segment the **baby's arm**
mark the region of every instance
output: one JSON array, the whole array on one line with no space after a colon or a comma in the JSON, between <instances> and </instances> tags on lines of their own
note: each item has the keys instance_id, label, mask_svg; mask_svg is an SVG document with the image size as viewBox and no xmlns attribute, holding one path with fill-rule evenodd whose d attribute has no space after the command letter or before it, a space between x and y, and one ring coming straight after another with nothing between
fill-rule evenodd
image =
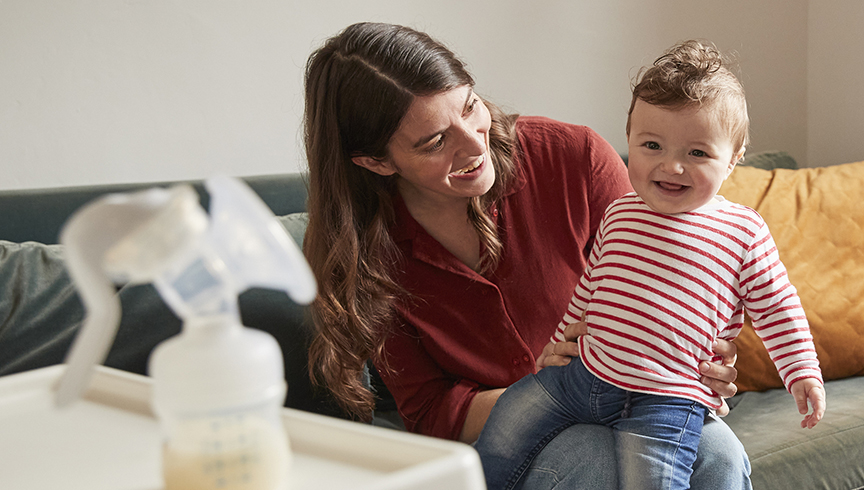
<instances>
[{"instance_id":1,"label":"baby's arm","mask_svg":"<svg viewBox=\"0 0 864 490\"><path fill-rule=\"evenodd\" d=\"M815 348L807 319L795 288L789 281L786 269L780 260L775 244L767 228L763 225L756 236L756 245L748 251L747 267L740 275L748 279L742 282L745 309L750 313L754 329L763 342L785 385L794 398L800 413L806 416L801 423L801 428L814 428L823 417L826 407L826 396ZM808 415L808 400L814 411Z\"/></svg>"},{"instance_id":2,"label":"baby's arm","mask_svg":"<svg viewBox=\"0 0 864 490\"><path fill-rule=\"evenodd\" d=\"M598 237L592 247L587 266L575 287L570 301L561 321L549 341L536 360L535 367L537 371L549 366L563 366L569 364L571 358L579 356L579 348L577 339L588 331L585 319L586 310L592 294L590 286L592 269L599 259L602 240L602 233L598 231ZM601 219L600 230L602 230L605 222Z\"/></svg>"},{"instance_id":3,"label":"baby's arm","mask_svg":"<svg viewBox=\"0 0 864 490\"><path fill-rule=\"evenodd\" d=\"M813 428L823 417L826 407L826 395L823 385L818 379L812 378L804 378L794 382L791 386L790 390L796 402L800 414L807 416L801 422L801 428ZM808 400L813 409L812 413L808 415Z\"/></svg>"}]
</instances>

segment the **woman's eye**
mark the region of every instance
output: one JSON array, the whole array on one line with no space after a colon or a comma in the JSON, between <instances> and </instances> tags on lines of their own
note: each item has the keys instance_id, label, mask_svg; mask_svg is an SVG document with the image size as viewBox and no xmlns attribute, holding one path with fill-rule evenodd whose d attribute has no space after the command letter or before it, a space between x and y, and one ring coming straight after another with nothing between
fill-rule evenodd
<instances>
[{"instance_id":1,"label":"woman's eye","mask_svg":"<svg viewBox=\"0 0 864 490\"><path fill-rule=\"evenodd\" d=\"M651 150L658 150L660 149L660 145L658 143L651 141L644 143L645 147Z\"/></svg>"},{"instance_id":2,"label":"woman's eye","mask_svg":"<svg viewBox=\"0 0 864 490\"><path fill-rule=\"evenodd\" d=\"M691 155L698 158L702 158L707 156L707 155L704 151L700 150L692 150L691 153Z\"/></svg>"},{"instance_id":3,"label":"woman's eye","mask_svg":"<svg viewBox=\"0 0 864 490\"><path fill-rule=\"evenodd\" d=\"M474 111L476 105L479 100L479 98L475 97L473 97L466 107L465 113L468 114Z\"/></svg>"},{"instance_id":4,"label":"woman's eye","mask_svg":"<svg viewBox=\"0 0 864 490\"><path fill-rule=\"evenodd\" d=\"M444 137L442 133L433 144L428 147L428 151L435 151L443 147Z\"/></svg>"}]
</instances>

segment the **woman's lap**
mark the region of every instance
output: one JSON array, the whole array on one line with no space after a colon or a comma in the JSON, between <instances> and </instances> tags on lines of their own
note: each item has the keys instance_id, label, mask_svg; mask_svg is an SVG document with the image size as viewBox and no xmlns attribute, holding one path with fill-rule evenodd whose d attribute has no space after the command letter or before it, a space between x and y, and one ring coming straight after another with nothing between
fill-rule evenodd
<instances>
[{"instance_id":1,"label":"woman's lap","mask_svg":"<svg viewBox=\"0 0 864 490\"><path fill-rule=\"evenodd\" d=\"M603 490L618 490L615 440L612 429L600 425L580 424L567 428L550 441L534 459L517 488L528 490L579 488Z\"/></svg>"},{"instance_id":2,"label":"woman's lap","mask_svg":"<svg viewBox=\"0 0 864 490\"><path fill-rule=\"evenodd\" d=\"M577 489L618 490L615 439L612 429L598 425L574 425L557 435L531 463L518 488L528 490ZM716 416L709 416L705 422L691 481L693 490L750 490L749 478L750 467L743 447L729 427Z\"/></svg>"},{"instance_id":3,"label":"woman's lap","mask_svg":"<svg viewBox=\"0 0 864 490\"><path fill-rule=\"evenodd\" d=\"M744 448L732 430L717 415L710 414L705 420L693 473L691 477L691 487L695 490L711 490L733 489L752 490L749 478L751 468L748 457Z\"/></svg>"}]
</instances>

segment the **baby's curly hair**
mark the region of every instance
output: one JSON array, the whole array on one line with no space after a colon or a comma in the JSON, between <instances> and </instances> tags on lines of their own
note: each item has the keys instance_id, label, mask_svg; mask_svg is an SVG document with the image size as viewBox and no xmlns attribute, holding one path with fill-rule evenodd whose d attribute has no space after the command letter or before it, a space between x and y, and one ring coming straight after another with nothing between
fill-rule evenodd
<instances>
[{"instance_id":1,"label":"baby's curly hair","mask_svg":"<svg viewBox=\"0 0 864 490\"><path fill-rule=\"evenodd\" d=\"M736 149L749 144L749 120L744 90L738 79L730 70L731 62L709 41L690 40L677 44L669 49L650 66L642 68L637 75L632 90L632 98L629 110L626 131L630 135L630 119L637 99L652 105L674 110L695 106L716 111L717 120L727 131Z\"/></svg>"}]
</instances>

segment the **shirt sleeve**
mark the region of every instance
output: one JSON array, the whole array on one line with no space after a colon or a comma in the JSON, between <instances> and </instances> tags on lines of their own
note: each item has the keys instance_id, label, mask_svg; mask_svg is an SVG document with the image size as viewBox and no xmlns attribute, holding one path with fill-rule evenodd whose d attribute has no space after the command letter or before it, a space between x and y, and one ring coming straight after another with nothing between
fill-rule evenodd
<instances>
[{"instance_id":1,"label":"shirt sleeve","mask_svg":"<svg viewBox=\"0 0 864 490\"><path fill-rule=\"evenodd\" d=\"M742 270L740 285L744 293L744 305L752 320L754 329L764 344L787 390L797 381L806 378L814 378L822 382L822 377L807 319L794 286L790 283L786 269L779 257L776 246L767 226L763 222L749 251Z\"/></svg>"},{"instance_id":2,"label":"shirt sleeve","mask_svg":"<svg viewBox=\"0 0 864 490\"><path fill-rule=\"evenodd\" d=\"M406 325L386 341L387 365L393 367L398 366L398 372L385 367L379 369L379 373L395 400L401 417L408 431L451 440L457 440L464 425L470 403L476 393L481 389L478 383L465 378L457 379L445 372L432 358L421 343L419 335L410 326Z\"/></svg>"},{"instance_id":3,"label":"shirt sleeve","mask_svg":"<svg viewBox=\"0 0 864 490\"><path fill-rule=\"evenodd\" d=\"M592 272L595 265L598 261L601 254L603 221L597 234L584 272L575 286L573 295L564 314L551 339L552 343L562 342L566 341L564 334L565 327L570 324L582 321L582 317L590 302L594 288L591 286L592 280Z\"/></svg>"},{"instance_id":4,"label":"shirt sleeve","mask_svg":"<svg viewBox=\"0 0 864 490\"><path fill-rule=\"evenodd\" d=\"M590 181L587 187L590 193L589 202L589 239L583 253L588 259L585 271L575 286L573 295L562 320L558 325L551 339L552 342L564 341L563 331L568 324L580 321L591 297L591 269L599 256L600 250L596 242L600 234L602 219L608 208L615 200L632 191L627 171L620 156L608 142L592 130L585 128L588 136L588 148L591 164Z\"/></svg>"},{"instance_id":5,"label":"shirt sleeve","mask_svg":"<svg viewBox=\"0 0 864 490\"><path fill-rule=\"evenodd\" d=\"M621 157L607 141L589 129L590 141L590 157L592 169L590 176L591 180L588 187L590 194L589 202L590 206L590 233L592 237L596 236L601 221L607 209L612 203L626 194L634 191L629 180L627 168L623 163ZM586 258L593 247L593 238L588 244L584 252Z\"/></svg>"}]
</instances>

